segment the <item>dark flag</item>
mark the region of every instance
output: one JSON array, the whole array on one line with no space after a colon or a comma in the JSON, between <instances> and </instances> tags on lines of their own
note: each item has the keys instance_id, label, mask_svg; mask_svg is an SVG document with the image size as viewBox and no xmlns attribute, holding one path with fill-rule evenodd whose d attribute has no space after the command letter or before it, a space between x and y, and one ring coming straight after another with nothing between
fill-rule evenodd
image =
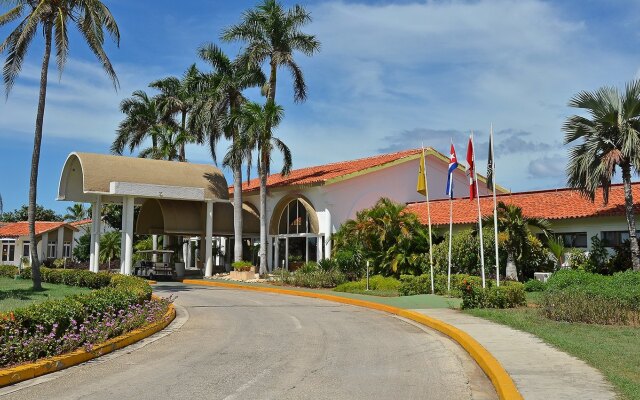
<instances>
[{"instance_id":1,"label":"dark flag","mask_svg":"<svg viewBox=\"0 0 640 400\"><path fill-rule=\"evenodd\" d=\"M494 180L494 160L492 140L492 131L489 138L489 145L488 160L487 169L486 182L488 190L493 190Z\"/></svg>"}]
</instances>

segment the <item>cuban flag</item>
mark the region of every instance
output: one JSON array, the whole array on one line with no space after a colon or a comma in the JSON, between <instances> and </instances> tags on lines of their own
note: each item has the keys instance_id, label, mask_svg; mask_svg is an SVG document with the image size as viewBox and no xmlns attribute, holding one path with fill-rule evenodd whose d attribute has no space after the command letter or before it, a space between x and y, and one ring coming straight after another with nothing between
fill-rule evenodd
<instances>
[{"instance_id":1,"label":"cuban flag","mask_svg":"<svg viewBox=\"0 0 640 400\"><path fill-rule=\"evenodd\" d=\"M450 152L450 160L448 170L448 175L446 189L446 194L451 200L454 196L453 172L455 171L458 166L457 155L456 157L455 149L453 143L451 143Z\"/></svg>"}]
</instances>

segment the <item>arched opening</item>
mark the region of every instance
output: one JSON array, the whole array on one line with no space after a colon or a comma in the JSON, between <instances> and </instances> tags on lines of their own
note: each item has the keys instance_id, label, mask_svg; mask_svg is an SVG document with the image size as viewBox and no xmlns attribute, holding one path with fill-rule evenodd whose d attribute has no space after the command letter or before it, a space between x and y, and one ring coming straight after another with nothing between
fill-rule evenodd
<instances>
[{"instance_id":1,"label":"arched opening","mask_svg":"<svg viewBox=\"0 0 640 400\"><path fill-rule=\"evenodd\" d=\"M270 229L273 245L273 264L277 268L283 268L294 271L306 262L317 261L323 258L324 236L319 233L319 226L317 214L311 202L302 195L288 195L283 198L275 208L271 220Z\"/></svg>"}]
</instances>

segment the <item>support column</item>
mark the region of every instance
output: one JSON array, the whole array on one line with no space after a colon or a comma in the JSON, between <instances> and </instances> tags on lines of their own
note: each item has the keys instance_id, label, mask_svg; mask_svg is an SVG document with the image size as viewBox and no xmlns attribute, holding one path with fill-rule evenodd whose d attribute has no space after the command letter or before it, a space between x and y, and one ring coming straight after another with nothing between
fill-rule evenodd
<instances>
[{"instance_id":1,"label":"support column","mask_svg":"<svg viewBox=\"0 0 640 400\"><path fill-rule=\"evenodd\" d=\"M64 226L58 228L57 232L57 236L56 247L57 247L56 252L56 258L63 258L64 256L63 246L64 238Z\"/></svg>"},{"instance_id":2,"label":"support column","mask_svg":"<svg viewBox=\"0 0 640 400\"><path fill-rule=\"evenodd\" d=\"M171 247L171 237L168 235L163 235L163 250L168 250L169 247ZM171 259L171 254L169 253L163 253L162 256L162 262L165 263L170 263Z\"/></svg>"},{"instance_id":3,"label":"support column","mask_svg":"<svg viewBox=\"0 0 640 400\"><path fill-rule=\"evenodd\" d=\"M158 250L158 235L152 235L152 250ZM153 254L152 257L152 262L157 262L157 254Z\"/></svg>"},{"instance_id":4,"label":"support column","mask_svg":"<svg viewBox=\"0 0 640 400\"><path fill-rule=\"evenodd\" d=\"M279 256L279 240L277 236L271 239L275 242L274 255L274 264L273 269L277 269L283 267L280 265Z\"/></svg>"},{"instance_id":5,"label":"support column","mask_svg":"<svg viewBox=\"0 0 640 400\"><path fill-rule=\"evenodd\" d=\"M125 233L126 234L125 263L124 267L126 275L131 275L132 273L133 240L134 226L134 204L135 202L133 197L127 197L125 211L127 216L126 220Z\"/></svg>"},{"instance_id":6,"label":"support column","mask_svg":"<svg viewBox=\"0 0 640 400\"><path fill-rule=\"evenodd\" d=\"M212 243L212 235L213 213L213 201L206 201L206 215L205 238L205 277L211 277L213 270Z\"/></svg>"},{"instance_id":7,"label":"support column","mask_svg":"<svg viewBox=\"0 0 640 400\"><path fill-rule=\"evenodd\" d=\"M95 238L95 242L92 243L95 257L94 262L90 267L93 268L93 272L99 272L100 262L100 253L101 227L101 213L102 203L101 198L102 197L98 196L96 201L92 210L92 221L93 237Z\"/></svg>"},{"instance_id":8,"label":"support column","mask_svg":"<svg viewBox=\"0 0 640 400\"><path fill-rule=\"evenodd\" d=\"M329 211L330 210L325 210L326 219L327 225L327 229L325 233L325 241L324 258L331 258L331 252L332 248L331 243L331 236L333 232L331 215Z\"/></svg>"},{"instance_id":9,"label":"support column","mask_svg":"<svg viewBox=\"0 0 640 400\"><path fill-rule=\"evenodd\" d=\"M273 236L268 236L267 239L267 262L268 272L271 273L274 268L273 265Z\"/></svg>"},{"instance_id":10,"label":"support column","mask_svg":"<svg viewBox=\"0 0 640 400\"><path fill-rule=\"evenodd\" d=\"M120 273L125 275L125 267L126 245L126 237L127 215L126 210L128 202L127 197L123 196L122 201L122 209L121 216L122 220L121 229L121 239L120 262Z\"/></svg>"},{"instance_id":11,"label":"support column","mask_svg":"<svg viewBox=\"0 0 640 400\"><path fill-rule=\"evenodd\" d=\"M47 232L42 235L40 245L41 243L41 260L43 261L48 259L47 255L48 249L48 236L49 236L48 232Z\"/></svg>"},{"instance_id":12,"label":"support column","mask_svg":"<svg viewBox=\"0 0 640 400\"><path fill-rule=\"evenodd\" d=\"M185 240L186 237L182 237L182 249L183 261L186 269L188 266L188 245L189 243L188 238Z\"/></svg>"},{"instance_id":13,"label":"support column","mask_svg":"<svg viewBox=\"0 0 640 400\"><path fill-rule=\"evenodd\" d=\"M91 272L95 272L96 256L95 257L96 245L96 229L97 203L95 202L91 204L92 212L91 218L92 218L91 226L90 231L90 243L89 248L90 252L89 265L89 269Z\"/></svg>"}]
</instances>

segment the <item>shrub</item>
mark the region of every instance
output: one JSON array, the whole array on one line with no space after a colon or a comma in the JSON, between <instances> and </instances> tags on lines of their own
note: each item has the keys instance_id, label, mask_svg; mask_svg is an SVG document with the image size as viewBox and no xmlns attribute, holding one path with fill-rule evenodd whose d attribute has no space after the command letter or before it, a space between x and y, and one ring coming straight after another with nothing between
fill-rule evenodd
<instances>
[{"instance_id":1,"label":"shrub","mask_svg":"<svg viewBox=\"0 0 640 400\"><path fill-rule=\"evenodd\" d=\"M524 285L518 282L512 282L499 286L495 286L491 285L485 288L475 282L463 281L461 287L463 301L462 306L463 309L477 308L514 308L520 306L526 305L526 299Z\"/></svg>"},{"instance_id":2,"label":"shrub","mask_svg":"<svg viewBox=\"0 0 640 400\"><path fill-rule=\"evenodd\" d=\"M381 275L375 275L370 277L369 282L369 290L372 291L381 292L378 294L397 295L401 285L400 281L392 277L385 277ZM366 293L366 278L361 279L360 281L348 282L338 285L334 290L339 292L360 293Z\"/></svg>"},{"instance_id":3,"label":"shrub","mask_svg":"<svg viewBox=\"0 0 640 400\"><path fill-rule=\"evenodd\" d=\"M9 265L0 265L0 277L14 278L18 273L19 272L17 267Z\"/></svg>"},{"instance_id":4,"label":"shrub","mask_svg":"<svg viewBox=\"0 0 640 400\"><path fill-rule=\"evenodd\" d=\"M544 291L546 287L545 283L536 279L531 279L524 283L524 290L527 292L540 292Z\"/></svg>"},{"instance_id":5,"label":"shrub","mask_svg":"<svg viewBox=\"0 0 640 400\"><path fill-rule=\"evenodd\" d=\"M430 275L423 274L419 276L409 275L400 275L400 285L398 289L400 295L405 296L431 293L430 279Z\"/></svg>"},{"instance_id":6,"label":"shrub","mask_svg":"<svg viewBox=\"0 0 640 400\"><path fill-rule=\"evenodd\" d=\"M435 294L442 295L449 295L453 297L462 297L461 285L463 281L472 282L481 286L481 278L479 277L466 274L451 274L451 291L447 291L447 274L436 274L434 277L434 286ZM431 294L431 286L430 275L424 274L419 276L407 275L400 276L401 285L398 292L402 295ZM493 281L487 279L486 283L490 286Z\"/></svg>"},{"instance_id":7,"label":"shrub","mask_svg":"<svg viewBox=\"0 0 640 400\"><path fill-rule=\"evenodd\" d=\"M476 274L480 275L479 236L471 229L465 229L453 235L452 244L452 273ZM447 234L444 241L434 246L433 254L434 260L434 266L439 274L446 274L448 266L448 253L449 239ZM483 238L485 261L485 266L495 265L494 236L493 228L486 227L483 231ZM506 253L502 252L501 265L505 265L506 259Z\"/></svg>"},{"instance_id":8,"label":"shrub","mask_svg":"<svg viewBox=\"0 0 640 400\"><path fill-rule=\"evenodd\" d=\"M330 258L326 258L321 260L317 263L318 268L324 271L328 271L333 270L338 268L337 262L334 259Z\"/></svg>"},{"instance_id":9,"label":"shrub","mask_svg":"<svg viewBox=\"0 0 640 400\"><path fill-rule=\"evenodd\" d=\"M340 270L333 270L325 271L319 269L307 272L299 270L292 272L281 270L273 274L274 282L275 284L296 286L300 287L317 288L332 288L347 281L345 276Z\"/></svg>"},{"instance_id":10,"label":"shrub","mask_svg":"<svg viewBox=\"0 0 640 400\"><path fill-rule=\"evenodd\" d=\"M335 262L339 270L350 280L356 280L361 278L366 272L366 263L364 260L362 252L357 249L355 250L341 250L336 252L335 257Z\"/></svg>"},{"instance_id":11,"label":"shrub","mask_svg":"<svg viewBox=\"0 0 640 400\"><path fill-rule=\"evenodd\" d=\"M237 261L232 263L232 267L233 267L235 271L250 271L252 266L253 266L251 262L247 261Z\"/></svg>"},{"instance_id":12,"label":"shrub","mask_svg":"<svg viewBox=\"0 0 640 400\"><path fill-rule=\"evenodd\" d=\"M562 321L604 324L635 325L640 324L640 273L632 271L620 272L610 276L601 275L579 270L560 270L549 279L546 290L541 303L544 315L551 319Z\"/></svg>"},{"instance_id":13,"label":"shrub","mask_svg":"<svg viewBox=\"0 0 640 400\"><path fill-rule=\"evenodd\" d=\"M318 264L315 262L307 262L301 266L298 270L299 271L303 273L310 273L318 270Z\"/></svg>"}]
</instances>

